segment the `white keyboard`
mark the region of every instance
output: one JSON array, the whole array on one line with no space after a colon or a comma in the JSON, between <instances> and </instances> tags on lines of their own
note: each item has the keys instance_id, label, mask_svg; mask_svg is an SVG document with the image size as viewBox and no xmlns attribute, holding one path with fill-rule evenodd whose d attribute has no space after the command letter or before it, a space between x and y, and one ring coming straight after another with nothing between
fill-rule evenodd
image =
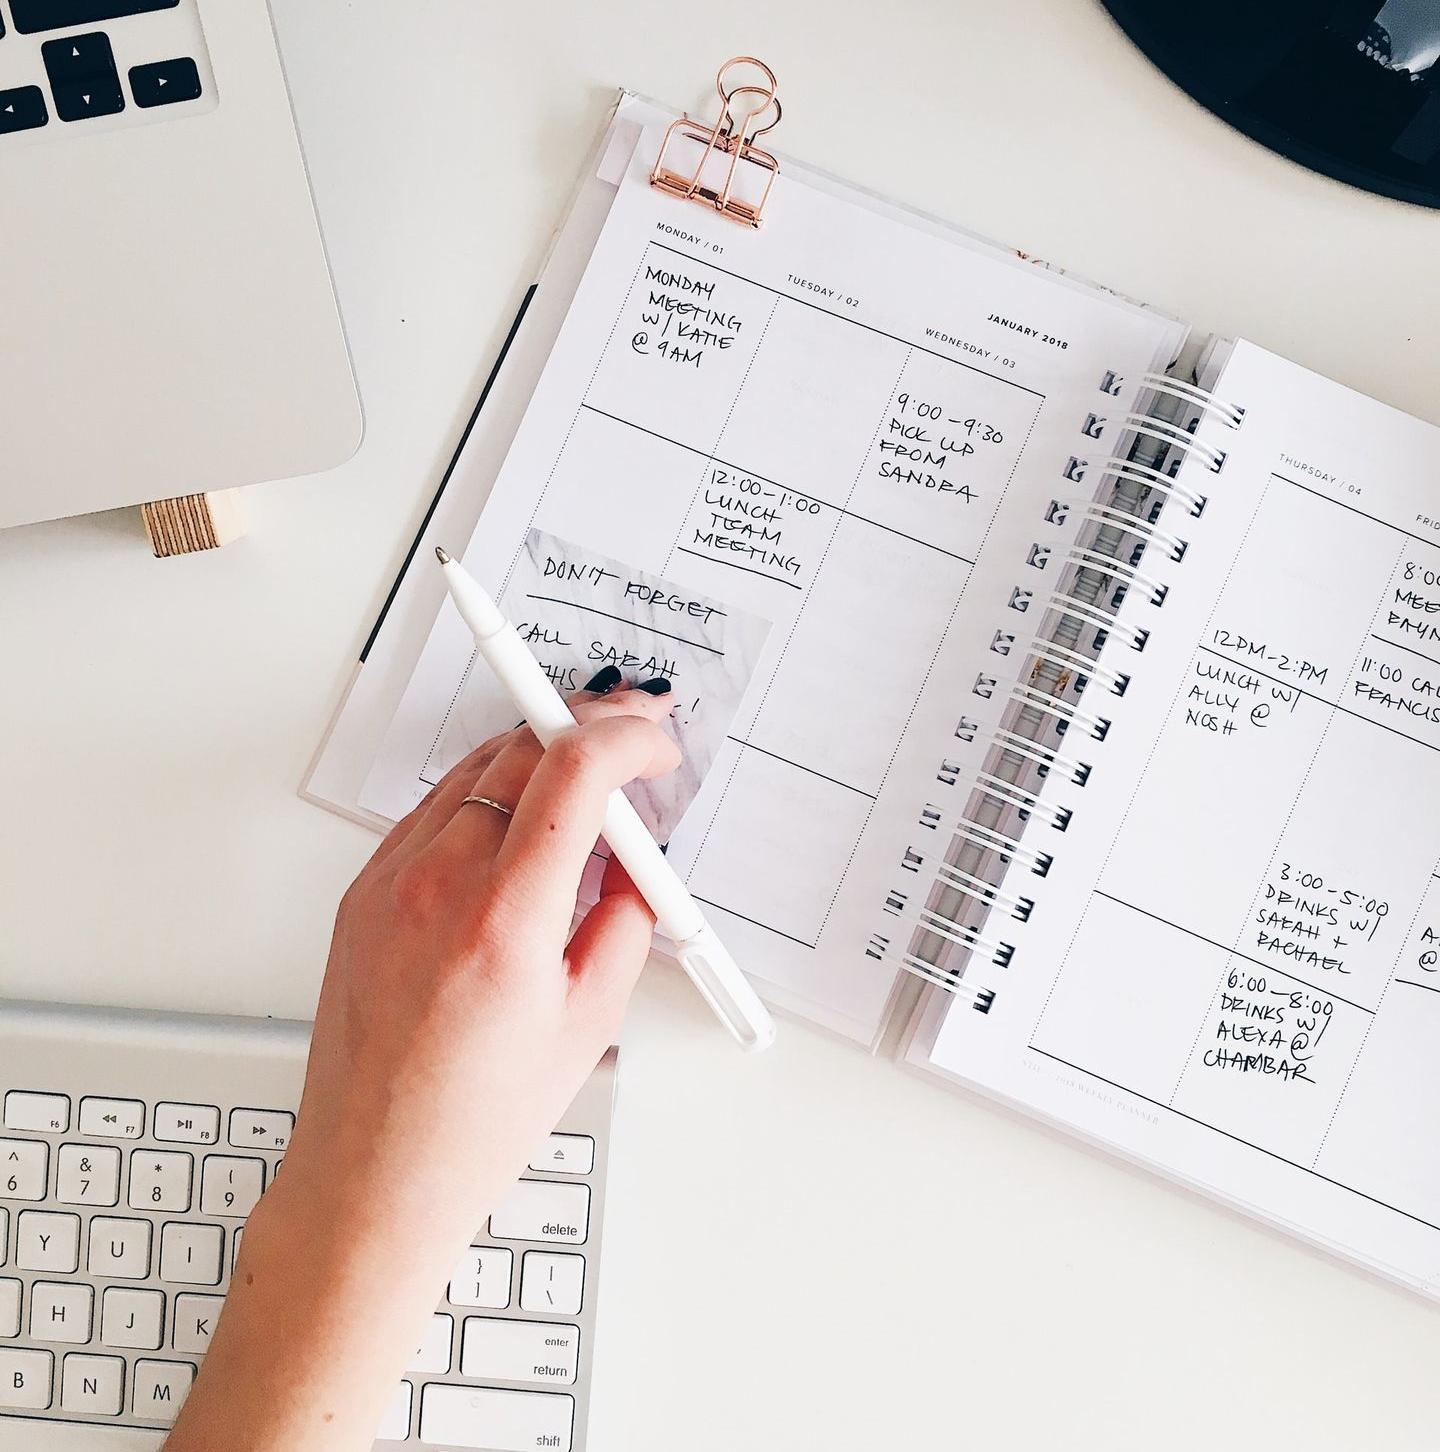
<instances>
[{"instance_id":1,"label":"white keyboard","mask_svg":"<svg viewBox=\"0 0 1440 1452\"><path fill-rule=\"evenodd\" d=\"M154 1452L183 1403L210 1342L249 1212L282 1167L302 1086L309 1025L288 1022L195 1017L0 1002L0 1452ZM585 1445L600 1236L616 1056L612 1049L513 1191L458 1262L410 1371L392 1398L376 1446L581 1452Z\"/></svg>"}]
</instances>

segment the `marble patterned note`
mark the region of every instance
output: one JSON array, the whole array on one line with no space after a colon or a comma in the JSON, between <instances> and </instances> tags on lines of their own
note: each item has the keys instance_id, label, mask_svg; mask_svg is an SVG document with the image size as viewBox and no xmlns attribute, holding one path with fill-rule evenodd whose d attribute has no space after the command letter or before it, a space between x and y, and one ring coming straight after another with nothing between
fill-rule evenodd
<instances>
[{"instance_id":1,"label":"marble patterned note","mask_svg":"<svg viewBox=\"0 0 1440 1452\"><path fill-rule=\"evenodd\" d=\"M656 781L633 784L628 794L658 840L667 841L695 796L722 745L753 674L770 628L769 621L547 532L531 528L499 599L501 606L560 691L576 691L605 666L614 664L631 684L659 677L669 681L674 705L666 726L682 750L679 769ZM480 660L468 671L422 774L432 781L479 743L515 725L517 711Z\"/></svg>"}]
</instances>

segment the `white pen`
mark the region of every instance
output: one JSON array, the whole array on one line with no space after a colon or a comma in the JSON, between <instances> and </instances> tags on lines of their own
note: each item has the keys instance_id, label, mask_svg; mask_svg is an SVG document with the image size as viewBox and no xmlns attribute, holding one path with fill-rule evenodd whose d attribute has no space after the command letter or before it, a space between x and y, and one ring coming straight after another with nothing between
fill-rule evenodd
<instances>
[{"instance_id":1,"label":"white pen","mask_svg":"<svg viewBox=\"0 0 1440 1452\"><path fill-rule=\"evenodd\" d=\"M769 1047L775 1036L774 1021L628 799L618 790L610 796L603 824L603 837L656 917L658 929L674 943L677 960L716 1014L743 1047L753 1051ZM477 648L544 747L576 722L562 696L491 597L458 562L437 546L436 550L452 600L475 639Z\"/></svg>"}]
</instances>

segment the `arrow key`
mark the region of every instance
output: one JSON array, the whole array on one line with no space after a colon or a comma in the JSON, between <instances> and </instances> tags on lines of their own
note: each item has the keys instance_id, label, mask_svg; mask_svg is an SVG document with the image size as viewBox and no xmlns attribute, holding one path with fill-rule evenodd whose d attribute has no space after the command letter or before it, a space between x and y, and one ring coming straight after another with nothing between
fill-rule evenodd
<instances>
[{"instance_id":1,"label":"arrow key","mask_svg":"<svg viewBox=\"0 0 1440 1452\"><path fill-rule=\"evenodd\" d=\"M41 127L49 122L49 114L43 92L38 86L27 86L14 89L0 90L0 135Z\"/></svg>"},{"instance_id":2,"label":"arrow key","mask_svg":"<svg viewBox=\"0 0 1440 1452\"><path fill-rule=\"evenodd\" d=\"M144 108L181 103L199 98L202 93L202 86L196 62L189 58L177 58L130 68L129 75L131 89L137 106Z\"/></svg>"},{"instance_id":3,"label":"arrow key","mask_svg":"<svg viewBox=\"0 0 1440 1452\"><path fill-rule=\"evenodd\" d=\"M69 122L118 113L124 109L125 102L109 38L104 33L96 32L44 42L41 49L54 96L57 113L62 120Z\"/></svg>"}]
</instances>

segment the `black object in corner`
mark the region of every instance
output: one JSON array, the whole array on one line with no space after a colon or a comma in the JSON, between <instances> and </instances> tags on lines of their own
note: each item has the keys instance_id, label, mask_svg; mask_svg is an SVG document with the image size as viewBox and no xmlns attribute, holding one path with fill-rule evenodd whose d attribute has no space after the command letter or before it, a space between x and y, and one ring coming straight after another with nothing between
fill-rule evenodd
<instances>
[{"instance_id":1,"label":"black object in corner","mask_svg":"<svg viewBox=\"0 0 1440 1452\"><path fill-rule=\"evenodd\" d=\"M1254 139L1297 162L1355 186L1417 204L1440 206L1440 0L1200 0L1101 0L1120 26L1167 76L1215 114Z\"/></svg>"}]
</instances>

